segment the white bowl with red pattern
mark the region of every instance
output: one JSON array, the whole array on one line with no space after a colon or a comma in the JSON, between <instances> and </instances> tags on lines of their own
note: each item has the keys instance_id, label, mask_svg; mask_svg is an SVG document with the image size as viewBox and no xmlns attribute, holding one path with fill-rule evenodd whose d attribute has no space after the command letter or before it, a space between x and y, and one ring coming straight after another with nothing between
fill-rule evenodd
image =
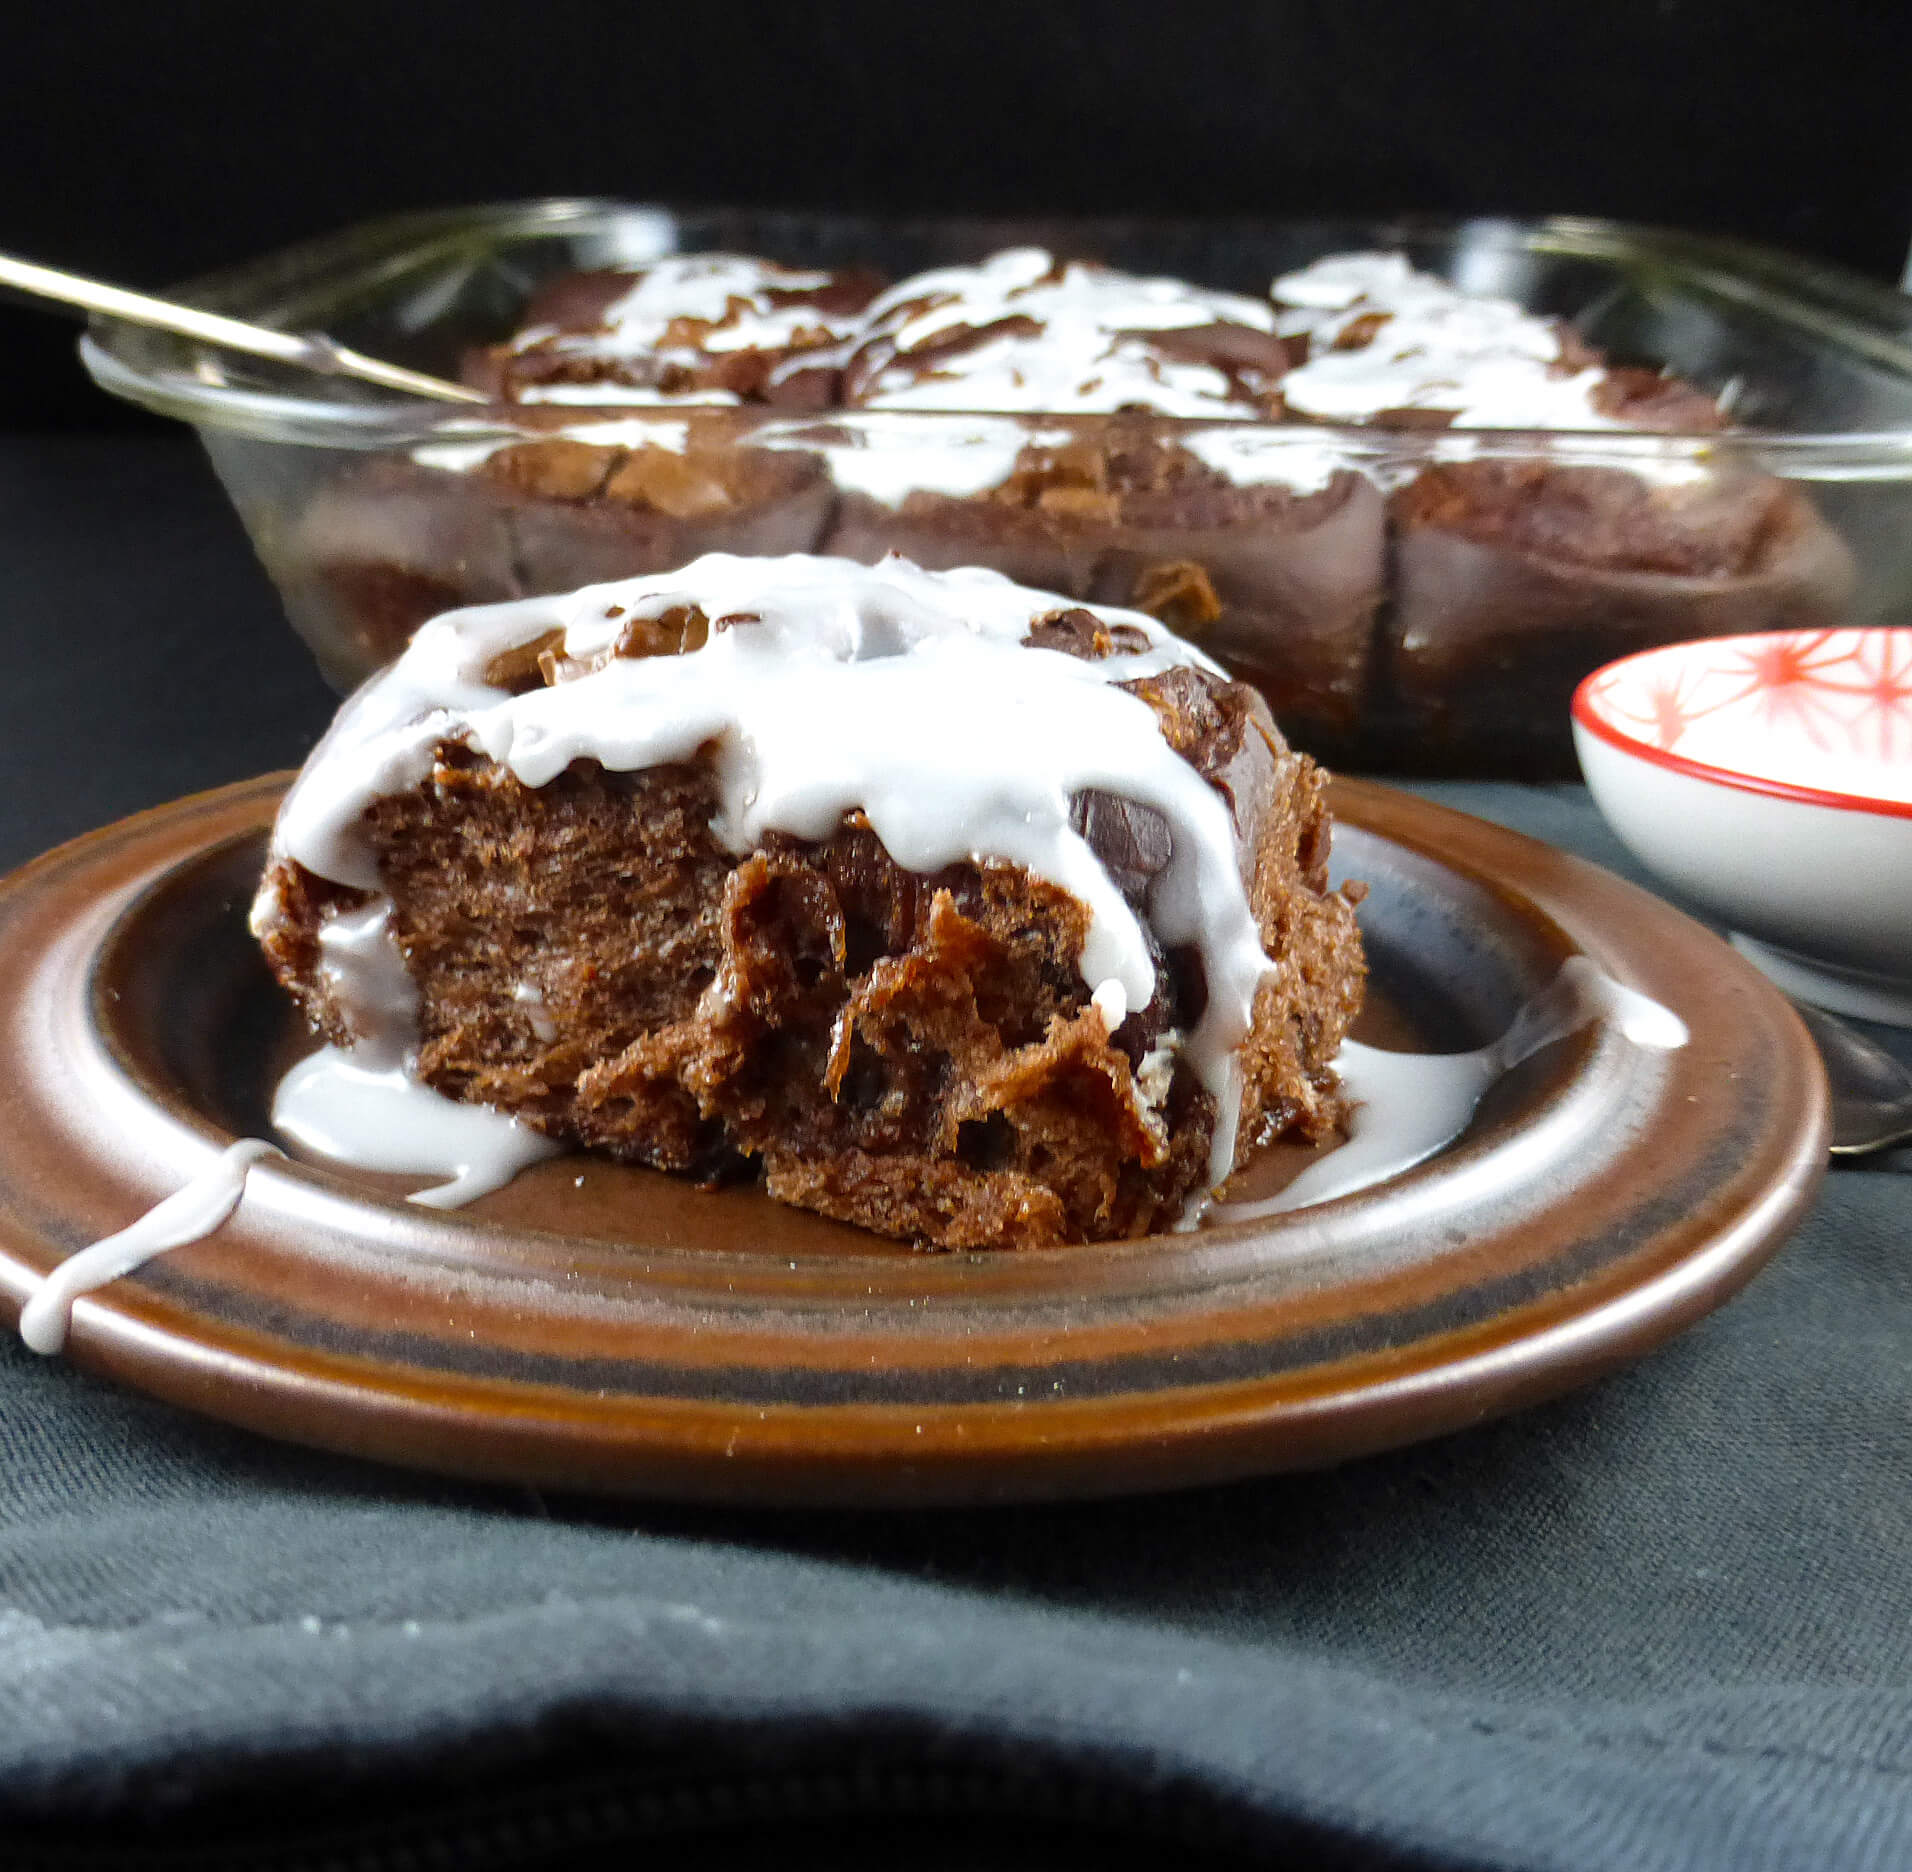
<instances>
[{"instance_id":1,"label":"white bowl with red pattern","mask_svg":"<svg viewBox=\"0 0 1912 1872\"><path fill-rule=\"evenodd\" d=\"M1768 633L1675 644L1635 654L1598 670L1581 684L1572 702L1573 734L1587 785L1615 831L1649 869L1730 927L1734 944L1788 992L1818 1005L1876 1020L1912 1026L1912 627Z\"/></svg>"}]
</instances>

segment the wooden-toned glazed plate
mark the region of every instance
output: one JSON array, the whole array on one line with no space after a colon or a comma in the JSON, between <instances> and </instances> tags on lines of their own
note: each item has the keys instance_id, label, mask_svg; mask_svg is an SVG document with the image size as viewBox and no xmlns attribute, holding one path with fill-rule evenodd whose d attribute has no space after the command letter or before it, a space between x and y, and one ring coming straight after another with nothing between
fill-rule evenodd
<instances>
[{"instance_id":1,"label":"wooden-toned glazed plate","mask_svg":"<svg viewBox=\"0 0 1912 1872\"><path fill-rule=\"evenodd\" d=\"M1362 914L1375 978L1361 1036L1379 1045L1453 1051L1490 1042L1575 953L1679 1013L1690 1044L1655 1052L1600 1021L1557 1042L1499 1083L1461 1139L1438 1157L1371 1190L1287 1214L1129 1243L1008 1255L921 1254L735 1190L715 1193L580 1157L556 1159L459 1213L405 1204L406 1183L290 1162L258 1165L230 1222L78 1303L66 1356L165 1399L277 1436L437 1471L571 1487L758 1502L956 1502L1139 1491L1324 1463L1449 1430L1564 1390L1639 1354L1724 1300L1770 1256L1810 1199L1824 1165L1827 1097L1812 1045L1783 999L1718 940L1643 891L1535 841L1373 784L1336 784L1337 867L1371 886ZM267 1133L271 1086L305 1042L245 933L245 914L284 775L177 802L53 851L0 885L0 1098L0 1284L15 1312L48 1267L176 1190L235 1136ZM1291 1172L1293 1153L1258 1167L1264 1184Z\"/></svg>"}]
</instances>

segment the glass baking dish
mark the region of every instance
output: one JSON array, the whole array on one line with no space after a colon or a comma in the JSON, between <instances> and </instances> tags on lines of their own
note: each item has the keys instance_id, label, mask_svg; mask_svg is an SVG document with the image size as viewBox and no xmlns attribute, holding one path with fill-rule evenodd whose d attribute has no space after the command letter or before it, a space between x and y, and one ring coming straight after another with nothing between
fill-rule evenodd
<instances>
[{"instance_id":1,"label":"glass baking dish","mask_svg":"<svg viewBox=\"0 0 1912 1872\"><path fill-rule=\"evenodd\" d=\"M1385 248L1461 285L1567 321L1614 362L1668 369L1718 397L1733 425L1722 433L1527 432L1094 417L624 405L506 409L404 401L102 320L81 345L87 368L108 391L194 424L300 634L342 690L391 657L417 623L443 609L674 567L704 551L902 553L929 564L983 563L1079 599L1149 607L1262 687L1296 742L1340 763L1393 771L1542 775L1572 771L1567 702L1578 679L1612 657L1662 641L1750 630L1912 621L1912 301L1853 276L1746 245L1585 220L1426 222L915 221L551 200L405 216L363 225L182 287L178 296L271 326L321 330L368 353L452 377L470 348L508 337L535 286L555 274L704 250L751 253L796 266L869 263L896 277L1022 244L1260 296L1273 277L1328 253ZM1444 527L1421 491L1455 462L1509 463L1517 487L1627 486L1727 529L1762 514L1735 563L1697 571L1627 563L1622 543L1541 529L1542 544ZM1138 438L1226 461L1244 485L1288 490L1219 514L1114 512L1077 470ZM1034 448L1048 467L1017 503L1001 498L1003 477Z\"/></svg>"}]
</instances>

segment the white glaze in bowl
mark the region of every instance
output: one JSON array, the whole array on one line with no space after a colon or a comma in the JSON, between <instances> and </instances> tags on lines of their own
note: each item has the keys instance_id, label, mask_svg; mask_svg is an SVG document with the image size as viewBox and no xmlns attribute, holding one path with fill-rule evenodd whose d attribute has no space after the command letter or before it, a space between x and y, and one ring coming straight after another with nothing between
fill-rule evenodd
<instances>
[{"instance_id":1,"label":"white glaze in bowl","mask_svg":"<svg viewBox=\"0 0 1912 1872\"><path fill-rule=\"evenodd\" d=\"M1735 944L1790 993L1838 1011L1912 1026L1912 627L1769 633L1670 645L1622 659L1587 677L1573 699L1573 731L1581 766L1597 803L1623 841L1660 878L1731 925Z\"/></svg>"}]
</instances>

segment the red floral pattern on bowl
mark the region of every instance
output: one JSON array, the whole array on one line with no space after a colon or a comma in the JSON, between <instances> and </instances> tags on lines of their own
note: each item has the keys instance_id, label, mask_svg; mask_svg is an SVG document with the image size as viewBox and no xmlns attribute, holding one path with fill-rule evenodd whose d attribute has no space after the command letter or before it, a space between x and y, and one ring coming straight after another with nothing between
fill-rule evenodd
<instances>
[{"instance_id":1,"label":"red floral pattern on bowl","mask_svg":"<svg viewBox=\"0 0 1912 1872\"><path fill-rule=\"evenodd\" d=\"M1630 656L1587 677L1573 699L1573 733L1589 788L1617 834L1648 867L1685 897L1730 926L1736 944L1793 994L1846 1012L1912 1025L1912 628L1877 627L1748 635L1666 646Z\"/></svg>"},{"instance_id":2,"label":"red floral pattern on bowl","mask_svg":"<svg viewBox=\"0 0 1912 1872\"><path fill-rule=\"evenodd\" d=\"M1732 637L1653 649L1604 667L1586 680L1574 699L1575 722L1606 739L1664 756L1684 770L1755 783L1815 801L1912 812L1912 628L1876 627Z\"/></svg>"}]
</instances>

